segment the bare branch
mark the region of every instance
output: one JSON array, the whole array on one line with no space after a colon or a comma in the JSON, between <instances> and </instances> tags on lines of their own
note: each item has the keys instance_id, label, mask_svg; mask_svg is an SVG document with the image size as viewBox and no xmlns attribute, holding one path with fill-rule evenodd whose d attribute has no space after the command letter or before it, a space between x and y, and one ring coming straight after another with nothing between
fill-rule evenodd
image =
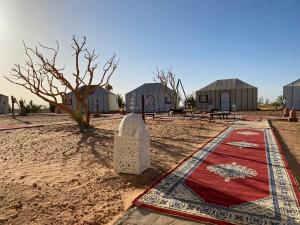
<instances>
[{"instance_id":1,"label":"bare branch","mask_svg":"<svg viewBox=\"0 0 300 225\"><path fill-rule=\"evenodd\" d=\"M163 71L165 70L159 70L157 67L156 72L153 72L155 76L154 79L155 82L161 83L164 88L165 91L171 99L172 107L175 107L176 109L178 102L178 94L176 89L176 85L177 81L176 76L172 71L172 67L166 72Z\"/></svg>"},{"instance_id":2,"label":"bare branch","mask_svg":"<svg viewBox=\"0 0 300 225\"><path fill-rule=\"evenodd\" d=\"M65 67L61 68L57 66L57 58L59 50L59 43L57 40L54 48L40 43L33 48L27 46L23 40L23 45L26 57L24 66L17 64L11 69L10 74L3 77L12 83L21 86L25 88L45 101L69 113L78 123L83 121L75 116L79 116L62 102L68 94L67 91L71 91L74 95L77 101L76 110L81 112L81 106L83 106L85 112L88 113L88 106L86 102L87 97L96 90L97 87L107 85L110 79L117 67L119 61L116 61L116 55L114 54L105 64L103 68L103 72L100 78L100 82L96 85L92 85L98 64L94 62L99 56L95 54L95 50L89 51L86 47L86 39L84 36L81 41L73 35L71 47L74 49L75 63L75 71L72 75L76 78L73 86L70 81L64 76L64 71ZM83 71L85 72L81 75L80 60L84 60L86 63L86 67ZM48 51L51 55L47 58L43 53L43 51ZM84 86L84 92L80 89Z\"/></svg>"}]
</instances>

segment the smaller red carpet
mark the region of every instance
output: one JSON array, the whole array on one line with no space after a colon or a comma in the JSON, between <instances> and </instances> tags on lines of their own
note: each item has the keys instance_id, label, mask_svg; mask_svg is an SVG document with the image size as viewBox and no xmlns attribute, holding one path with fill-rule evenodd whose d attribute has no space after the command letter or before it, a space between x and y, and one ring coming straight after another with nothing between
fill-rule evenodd
<instances>
[{"instance_id":1,"label":"smaller red carpet","mask_svg":"<svg viewBox=\"0 0 300 225\"><path fill-rule=\"evenodd\" d=\"M250 129L228 128L182 163L158 182L136 199L133 203L139 206L162 213L183 217L189 219L217 224L291 224L300 224L300 195L299 188L283 156L279 145L271 129Z\"/></svg>"},{"instance_id":2,"label":"smaller red carpet","mask_svg":"<svg viewBox=\"0 0 300 225\"><path fill-rule=\"evenodd\" d=\"M16 129L22 128L26 128L28 126L24 125L17 124L13 124L11 125L0 125L0 130Z\"/></svg>"}]
</instances>

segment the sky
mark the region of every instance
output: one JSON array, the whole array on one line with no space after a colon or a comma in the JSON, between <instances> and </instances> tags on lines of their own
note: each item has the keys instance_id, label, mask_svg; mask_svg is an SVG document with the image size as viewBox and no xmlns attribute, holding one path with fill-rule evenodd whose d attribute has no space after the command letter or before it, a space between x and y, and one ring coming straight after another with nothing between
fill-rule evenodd
<instances>
[{"instance_id":1,"label":"sky","mask_svg":"<svg viewBox=\"0 0 300 225\"><path fill-rule=\"evenodd\" d=\"M254 0L184 0L180 1L174 0L109 0L105 1L49 0L0 0L0 94L11 95L42 104L47 104L27 90L9 82L3 78L16 63L24 64L25 56L22 41L30 46L34 46L39 42L55 47L55 40L60 42L60 50L58 58L58 65L66 67L65 76L72 81L75 65L71 45L72 36L86 36L89 49L94 49L99 56L98 61L101 65L115 53L120 60L118 67L110 82L113 87L113 92L124 94L147 82L153 82L154 72L157 68L166 70L172 66L174 72L183 83L186 93L190 94L218 79L238 78L258 88L258 95L273 100L282 93L282 86L300 78L300 1ZM100 77L102 71L100 67L96 73Z\"/></svg>"}]
</instances>

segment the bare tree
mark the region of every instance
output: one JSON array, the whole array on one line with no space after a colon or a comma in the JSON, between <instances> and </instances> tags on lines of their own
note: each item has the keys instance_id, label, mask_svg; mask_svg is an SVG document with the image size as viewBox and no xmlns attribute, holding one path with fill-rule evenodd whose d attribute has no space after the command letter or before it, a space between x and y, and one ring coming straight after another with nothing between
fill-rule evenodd
<instances>
[{"instance_id":1,"label":"bare tree","mask_svg":"<svg viewBox=\"0 0 300 225\"><path fill-rule=\"evenodd\" d=\"M154 81L162 84L164 88L165 91L170 98L171 100L171 108L173 109L177 109L178 105L179 98L179 94L177 89L177 85L178 81L176 77L176 76L172 70L172 68L168 69L166 73L164 70L159 70L157 67L156 72L154 72L155 78L154 76Z\"/></svg>"},{"instance_id":2,"label":"bare tree","mask_svg":"<svg viewBox=\"0 0 300 225\"><path fill-rule=\"evenodd\" d=\"M81 41L73 35L71 48L74 50L75 64L75 72L72 74L74 78L73 82L69 81L64 74L64 67L57 67L57 57L59 50L59 44L56 40L56 48L49 47L39 43L39 45L33 48L26 46L25 42L23 42L26 56L25 65L15 64L8 75L4 77L11 82L25 88L45 101L59 109L70 114L75 121L79 124L81 132L85 127L89 127L89 118L90 114L87 103L87 97L93 93L99 86L104 87L109 84L110 77L112 76L119 62L116 59L116 55L113 55L104 65L98 81L96 85L92 85L95 76L95 71L98 65L95 61L98 57L95 53L95 49L91 51L86 48L86 39L84 36ZM76 99L77 103L75 112L64 104L64 99L69 91L73 93ZM85 119L82 113L81 110L82 108L85 114Z\"/></svg>"},{"instance_id":3,"label":"bare tree","mask_svg":"<svg viewBox=\"0 0 300 225\"><path fill-rule=\"evenodd\" d=\"M113 89L113 88L111 84L107 84L105 87L106 90L108 91L112 91Z\"/></svg>"}]
</instances>

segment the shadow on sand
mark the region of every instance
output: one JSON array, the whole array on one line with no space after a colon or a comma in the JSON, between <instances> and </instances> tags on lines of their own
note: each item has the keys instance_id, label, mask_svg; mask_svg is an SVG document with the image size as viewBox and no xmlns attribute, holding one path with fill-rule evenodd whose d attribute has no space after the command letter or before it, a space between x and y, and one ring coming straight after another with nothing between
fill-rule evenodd
<instances>
[{"instance_id":1,"label":"shadow on sand","mask_svg":"<svg viewBox=\"0 0 300 225\"><path fill-rule=\"evenodd\" d=\"M17 117L13 119L20 122L21 122L25 124L33 124L31 122L24 120L18 119Z\"/></svg>"}]
</instances>

